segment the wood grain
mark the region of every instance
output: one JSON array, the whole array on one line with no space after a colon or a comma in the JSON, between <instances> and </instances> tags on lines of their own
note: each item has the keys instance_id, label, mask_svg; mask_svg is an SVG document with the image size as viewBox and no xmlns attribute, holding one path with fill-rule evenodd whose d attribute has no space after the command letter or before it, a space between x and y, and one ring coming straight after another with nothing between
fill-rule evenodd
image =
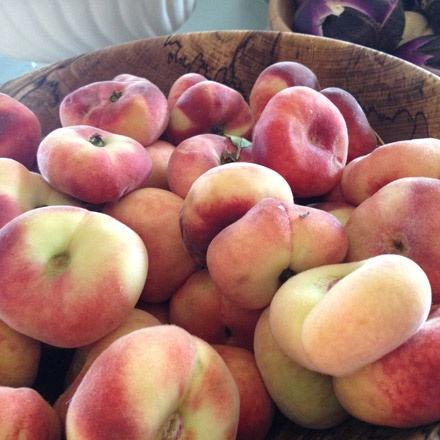
<instances>
[{"instance_id":1,"label":"wood grain","mask_svg":"<svg viewBox=\"0 0 440 440\"><path fill-rule=\"evenodd\" d=\"M45 134L59 125L58 106L63 97L75 88L93 81L109 79L120 73L131 73L146 77L157 83L166 94L173 81L185 72L199 72L210 78L235 87L247 97L254 81L263 68L278 60L293 60L301 62L313 69L319 78L322 87L337 86L345 88L357 97L368 116L371 123L384 141L388 142L400 139L431 136L440 138L440 78L397 58L364 47L329 39L286 32L270 31L223 31L219 32L192 33L142 40L108 48L63 61L30 73L3 85L0 90L20 100L39 115Z\"/></svg>"},{"instance_id":2,"label":"wood grain","mask_svg":"<svg viewBox=\"0 0 440 440\"><path fill-rule=\"evenodd\" d=\"M403 139L427 137L440 137L440 78L401 60L367 48L339 41L288 32L268 31L219 31L167 36L132 42L90 53L47 66L4 84L0 90L18 99L32 109L39 116L45 134L59 126L58 106L65 95L76 88L94 81L110 79L121 73L129 73L146 77L155 82L166 94L177 77L188 72L198 72L210 79L219 81L237 89L247 98L257 76L265 67L277 61L292 60L303 63L316 72L322 87L333 86L343 87L355 95L365 110L372 125L385 142ZM274 440L431 440L438 439L440 424L405 430L377 427L351 420L334 429L322 431L314 431L300 428L279 415L268 438Z\"/></svg>"}]
</instances>

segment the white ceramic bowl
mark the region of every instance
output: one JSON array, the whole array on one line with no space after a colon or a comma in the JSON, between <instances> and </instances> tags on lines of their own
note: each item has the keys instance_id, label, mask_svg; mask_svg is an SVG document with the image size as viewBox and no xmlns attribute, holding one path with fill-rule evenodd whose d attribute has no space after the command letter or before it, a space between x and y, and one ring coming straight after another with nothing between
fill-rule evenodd
<instances>
[{"instance_id":1,"label":"white ceramic bowl","mask_svg":"<svg viewBox=\"0 0 440 440\"><path fill-rule=\"evenodd\" d=\"M196 5L196 0L1 0L0 5L0 55L44 64L53 62L108 46L139 39L143 39L172 33L188 20Z\"/></svg>"}]
</instances>

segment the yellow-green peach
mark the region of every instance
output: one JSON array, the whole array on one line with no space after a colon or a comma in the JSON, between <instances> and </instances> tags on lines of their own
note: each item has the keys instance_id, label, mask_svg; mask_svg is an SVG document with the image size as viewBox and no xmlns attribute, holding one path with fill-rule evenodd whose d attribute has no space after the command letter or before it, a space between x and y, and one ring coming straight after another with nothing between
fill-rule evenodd
<instances>
[{"instance_id":1,"label":"yellow-green peach","mask_svg":"<svg viewBox=\"0 0 440 440\"><path fill-rule=\"evenodd\" d=\"M279 410L291 421L303 427L311 429L327 429L338 425L348 418L348 414L342 407L335 394L331 376L311 371L293 360L283 352L272 335L269 322L269 308L266 308L262 313L255 329L254 344L254 353L256 362L267 389Z\"/></svg>"},{"instance_id":2,"label":"yellow-green peach","mask_svg":"<svg viewBox=\"0 0 440 440\"><path fill-rule=\"evenodd\" d=\"M416 333L426 320L431 306L432 295L428 278L420 266L410 259L400 255L390 254L377 256L361 261L321 266L300 273L286 281L276 293L270 305L270 324L273 335L283 351L294 360L311 370L334 376L347 375L389 353Z\"/></svg>"}]
</instances>

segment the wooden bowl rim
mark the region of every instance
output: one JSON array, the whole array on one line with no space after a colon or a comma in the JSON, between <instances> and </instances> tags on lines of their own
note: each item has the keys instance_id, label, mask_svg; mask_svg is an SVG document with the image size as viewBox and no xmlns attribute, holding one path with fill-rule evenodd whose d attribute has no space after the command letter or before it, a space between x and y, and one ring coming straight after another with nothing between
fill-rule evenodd
<instances>
[{"instance_id":1,"label":"wooden bowl rim","mask_svg":"<svg viewBox=\"0 0 440 440\"><path fill-rule=\"evenodd\" d=\"M395 132L397 137L405 127L407 118L414 126L404 135L412 137L440 137L440 100L436 99L440 92L440 78L425 70L391 55L368 48L343 41L297 33L267 30L260 31L240 30L195 32L157 37L129 42L80 55L41 68L10 81L0 87L0 92L6 93L21 101L39 114L44 114L43 129L45 134L58 124L57 107L64 96L74 88L96 80L112 79L118 73L134 73L157 79L162 90L167 93L173 80L185 72L195 71L236 88L247 97L252 82L263 68L276 61L288 59L315 66L320 72L318 76L323 86L334 85L344 87L355 95L361 95L365 102L365 109L374 120L372 124L376 129L385 124L391 124L384 141L393 141L392 126L398 118ZM405 106L405 99L411 104L408 110ZM386 115L382 111L385 102L387 109ZM391 81L393 88L388 88Z\"/></svg>"}]
</instances>

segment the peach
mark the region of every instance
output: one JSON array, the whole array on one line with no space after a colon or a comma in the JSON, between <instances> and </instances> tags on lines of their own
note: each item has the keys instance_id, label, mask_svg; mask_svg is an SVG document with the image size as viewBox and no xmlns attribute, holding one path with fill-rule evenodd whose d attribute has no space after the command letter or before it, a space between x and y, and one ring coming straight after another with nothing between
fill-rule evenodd
<instances>
[{"instance_id":1,"label":"peach","mask_svg":"<svg viewBox=\"0 0 440 440\"><path fill-rule=\"evenodd\" d=\"M299 62L288 60L276 62L268 66L261 71L254 83L249 94L249 104L254 116L256 122L259 118L261 113L269 100L278 92L286 88L293 86L306 86L318 90L320 89L319 81L315 73L307 66Z\"/></svg>"},{"instance_id":2,"label":"peach","mask_svg":"<svg viewBox=\"0 0 440 440\"><path fill-rule=\"evenodd\" d=\"M183 199L170 191L158 188L141 188L104 207L102 212L118 220L128 226L141 237L147 249L149 260L148 276L142 291L140 299L149 302L158 303L168 300L173 293L197 268L196 262L186 251L180 232L179 219L183 203Z\"/></svg>"},{"instance_id":3,"label":"peach","mask_svg":"<svg viewBox=\"0 0 440 440\"><path fill-rule=\"evenodd\" d=\"M148 302L141 299L136 303L136 308L147 312L155 317L163 324L170 324L170 319L169 300L158 303L154 303Z\"/></svg>"},{"instance_id":4,"label":"peach","mask_svg":"<svg viewBox=\"0 0 440 440\"><path fill-rule=\"evenodd\" d=\"M167 171L170 190L182 197L185 198L192 184L201 174L210 169L228 163L240 161L253 162L252 149L251 144L242 138L233 141L230 137L208 133L203 133L186 139L176 146L174 151L170 158Z\"/></svg>"},{"instance_id":5,"label":"peach","mask_svg":"<svg viewBox=\"0 0 440 440\"><path fill-rule=\"evenodd\" d=\"M243 348L229 345L214 344L213 346L225 362L229 369L238 387L240 400L240 413L236 440L265 440L274 419L275 407L274 403L268 392L256 363L255 357L252 352Z\"/></svg>"},{"instance_id":6,"label":"peach","mask_svg":"<svg viewBox=\"0 0 440 440\"><path fill-rule=\"evenodd\" d=\"M139 299L135 307L147 312L155 317L163 324L169 323L169 300L163 302L157 303L153 303L149 302Z\"/></svg>"},{"instance_id":7,"label":"peach","mask_svg":"<svg viewBox=\"0 0 440 440\"><path fill-rule=\"evenodd\" d=\"M113 330L126 318L140 297L147 276L148 266L148 254L142 239L132 229L108 215L78 207L64 206L50 206L38 208L24 213L7 223L0 231L0 318L13 329L39 341L61 348L72 348L91 343Z\"/></svg>"},{"instance_id":8,"label":"peach","mask_svg":"<svg viewBox=\"0 0 440 440\"><path fill-rule=\"evenodd\" d=\"M400 428L409 428L437 422L440 418L440 403L438 397L440 393L440 315L433 313L417 333L407 341L385 356L347 376L335 378L334 383L335 391L342 405L354 416L360 420L377 425L382 425Z\"/></svg>"},{"instance_id":9,"label":"peach","mask_svg":"<svg viewBox=\"0 0 440 440\"><path fill-rule=\"evenodd\" d=\"M339 179L339 182L329 191L323 195L318 198L317 200L323 202L343 202L348 203L344 198L342 194L341 187L341 182ZM316 202L316 200L312 200L307 203L311 203Z\"/></svg>"},{"instance_id":10,"label":"peach","mask_svg":"<svg viewBox=\"0 0 440 440\"><path fill-rule=\"evenodd\" d=\"M268 306L280 285L293 274L321 265L342 262L347 254L348 242L344 228L332 214L315 208L298 205L293 202L286 202L271 198L267 198L258 202L240 218L220 231L211 241L207 249L206 262L213 281L229 300L244 308L257 309Z\"/></svg>"},{"instance_id":11,"label":"peach","mask_svg":"<svg viewBox=\"0 0 440 440\"><path fill-rule=\"evenodd\" d=\"M355 261L381 254L388 254L392 253L406 256L418 263L428 276L432 289L432 303L440 303L440 273L438 269L438 263L440 259L440 249L437 245L436 237L440 234L440 222L437 214L440 204L440 180L436 178L422 177L408 177L395 180L384 186L363 202L353 211L345 226L349 242L346 261Z\"/></svg>"},{"instance_id":12,"label":"peach","mask_svg":"<svg viewBox=\"0 0 440 440\"><path fill-rule=\"evenodd\" d=\"M170 110L169 122L165 132L166 139L176 146L185 139L194 135L204 133L209 133L233 135L250 139L254 123L253 116L248 103L238 91L224 84L211 80L196 83L183 92Z\"/></svg>"},{"instance_id":13,"label":"peach","mask_svg":"<svg viewBox=\"0 0 440 440\"><path fill-rule=\"evenodd\" d=\"M326 97L321 93L309 87L301 86L293 86L282 90L272 97L265 107L259 119L255 124L252 138L254 159L256 163L266 166L276 171L284 177L291 187L295 197L315 197L323 195L336 186L339 181L347 159L348 147L348 138L347 125L339 109Z\"/></svg>"},{"instance_id":14,"label":"peach","mask_svg":"<svg viewBox=\"0 0 440 440\"><path fill-rule=\"evenodd\" d=\"M342 201L320 201L322 202L317 202L309 204L308 206L325 211L332 214L334 216L340 221L344 227L352 212L355 208L355 206L346 202Z\"/></svg>"},{"instance_id":15,"label":"peach","mask_svg":"<svg viewBox=\"0 0 440 440\"><path fill-rule=\"evenodd\" d=\"M206 267L194 273L176 291L171 298L169 304L169 322L181 327L212 344L233 345L253 351L253 338L255 326L262 311L245 309L232 302L222 294L214 283Z\"/></svg>"},{"instance_id":16,"label":"peach","mask_svg":"<svg viewBox=\"0 0 440 440\"><path fill-rule=\"evenodd\" d=\"M68 440L112 438L128 438L132 440L189 438L194 439L235 440L239 422L239 390L230 371L221 357L212 346L179 327L171 325L160 325L134 331L113 342L93 363L72 397L66 416L66 436Z\"/></svg>"},{"instance_id":17,"label":"peach","mask_svg":"<svg viewBox=\"0 0 440 440\"><path fill-rule=\"evenodd\" d=\"M110 344L126 334L139 329L162 324L156 317L149 313L140 309L134 308L124 321L113 331L109 333L100 339L88 345L79 347L74 350L73 356L65 376L65 390L57 398L54 404L55 409L59 415L64 428L65 422L68 406L72 397L86 373L94 361Z\"/></svg>"},{"instance_id":18,"label":"peach","mask_svg":"<svg viewBox=\"0 0 440 440\"><path fill-rule=\"evenodd\" d=\"M358 100L349 91L339 87L327 87L319 91L336 105L342 114L346 122L349 142L348 147L347 164L357 157L366 155L378 147L378 138Z\"/></svg>"},{"instance_id":19,"label":"peach","mask_svg":"<svg viewBox=\"0 0 440 440\"><path fill-rule=\"evenodd\" d=\"M41 342L15 331L0 319L0 385L14 387L29 387L33 385L37 376L41 355Z\"/></svg>"},{"instance_id":20,"label":"peach","mask_svg":"<svg viewBox=\"0 0 440 440\"><path fill-rule=\"evenodd\" d=\"M148 187L154 187L169 190L168 175L168 166L170 158L175 149L174 145L168 142L159 139L146 147L145 148L152 161L152 170L146 185Z\"/></svg>"},{"instance_id":21,"label":"peach","mask_svg":"<svg viewBox=\"0 0 440 440\"><path fill-rule=\"evenodd\" d=\"M235 162L212 168L204 173L195 180L184 200L180 217L180 226L183 239L186 248L199 264L204 265L208 246L215 235L228 225L237 220L259 201L269 197L286 201L293 201L292 191L287 181L277 172L267 167L253 163L241 162Z\"/></svg>"},{"instance_id":22,"label":"peach","mask_svg":"<svg viewBox=\"0 0 440 440\"><path fill-rule=\"evenodd\" d=\"M254 346L255 360L266 387L277 407L283 415L296 424L309 429L327 429L338 425L348 418L348 414L342 407L337 398L334 390L331 376L312 371L299 364L286 355L277 343L272 334L269 323L269 308L266 308L262 313L255 329Z\"/></svg>"},{"instance_id":23,"label":"peach","mask_svg":"<svg viewBox=\"0 0 440 440\"><path fill-rule=\"evenodd\" d=\"M83 125L77 126L61 127L52 131L40 143L37 154L37 162L41 174L48 183L56 189L82 201L92 204L99 204L114 201L135 189L145 186L152 172L152 161L146 150L140 143L129 137L112 133L95 127Z\"/></svg>"},{"instance_id":24,"label":"peach","mask_svg":"<svg viewBox=\"0 0 440 440\"><path fill-rule=\"evenodd\" d=\"M428 278L418 264L402 255L378 255L362 261L329 265L313 268L296 275L285 282L276 293L270 305L270 327L273 335L282 350L295 361L307 368L327 375L340 376L350 374L387 354L414 335L426 321L431 305L431 289Z\"/></svg>"},{"instance_id":25,"label":"peach","mask_svg":"<svg viewBox=\"0 0 440 440\"><path fill-rule=\"evenodd\" d=\"M40 174L30 171L22 164L14 159L4 158L0 158L0 202L1 206L0 215L0 228L20 214L38 207L44 206L55 205L82 206L81 202L55 189L49 184L44 179Z\"/></svg>"},{"instance_id":26,"label":"peach","mask_svg":"<svg viewBox=\"0 0 440 440\"><path fill-rule=\"evenodd\" d=\"M121 74L108 81L98 81L80 87L72 91L63 98L59 107L61 126L90 125L106 131L132 138L144 146L149 145L159 139L165 130L169 120L169 111L167 98L157 85L145 78L127 74Z\"/></svg>"},{"instance_id":27,"label":"peach","mask_svg":"<svg viewBox=\"0 0 440 440\"><path fill-rule=\"evenodd\" d=\"M36 440L61 440L62 434L60 421L56 412L50 404L34 389L27 387L15 387L0 386L0 414L1 438L7 440L19 440L23 439Z\"/></svg>"},{"instance_id":28,"label":"peach","mask_svg":"<svg viewBox=\"0 0 440 440\"><path fill-rule=\"evenodd\" d=\"M383 145L370 153L348 164L343 171L341 179L341 190L344 200L354 205L358 205L388 183L403 177L423 177L440 178L440 139L428 138L397 141Z\"/></svg>"},{"instance_id":29,"label":"peach","mask_svg":"<svg viewBox=\"0 0 440 440\"><path fill-rule=\"evenodd\" d=\"M181 75L173 82L171 86L167 96L168 104L170 109L174 107L177 100L182 94L185 91L191 86L203 81L207 81L207 78L201 74L194 72L190 72Z\"/></svg>"},{"instance_id":30,"label":"peach","mask_svg":"<svg viewBox=\"0 0 440 440\"><path fill-rule=\"evenodd\" d=\"M100 339L89 344L75 349L71 363L67 372L65 381L66 385L71 385L73 381L77 380L79 375L83 376L90 366L100 353L106 349L109 345L120 337L133 331L138 329L162 324L160 320L152 314L144 310L134 307L125 320L114 330L110 332Z\"/></svg>"},{"instance_id":31,"label":"peach","mask_svg":"<svg viewBox=\"0 0 440 440\"><path fill-rule=\"evenodd\" d=\"M4 93L0 93L0 157L13 159L19 162L30 170L34 170L36 163L36 154L42 135L41 125L36 115L32 110L16 99Z\"/></svg>"}]
</instances>

